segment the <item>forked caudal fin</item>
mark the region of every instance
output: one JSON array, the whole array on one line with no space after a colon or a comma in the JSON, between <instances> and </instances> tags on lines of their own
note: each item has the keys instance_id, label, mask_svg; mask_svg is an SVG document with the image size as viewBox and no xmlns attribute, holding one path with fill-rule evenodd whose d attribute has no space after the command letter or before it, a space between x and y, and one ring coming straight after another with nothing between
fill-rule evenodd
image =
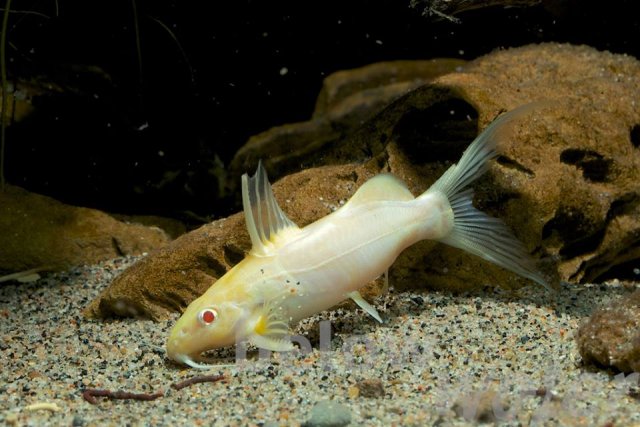
<instances>
[{"instance_id":1,"label":"forked caudal fin","mask_svg":"<svg viewBox=\"0 0 640 427\"><path fill-rule=\"evenodd\" d=\"M473 190L467 187L488 170L488 161L496 157L496 146L501 134L504 134L513 120L519 118L535 109L548 104L544 102L536 102L515 109L501 116L489 125L470 145L463 154L458 164L451 166L424 194L440 192L446 195L452 209L454 226L451 232L439 241L464 250L524 277L528 278L550 290L551 288L536 268L533 260L522 243L516 239L501 220L488 216L472 206Z\"/></svg>"}]
</instances>

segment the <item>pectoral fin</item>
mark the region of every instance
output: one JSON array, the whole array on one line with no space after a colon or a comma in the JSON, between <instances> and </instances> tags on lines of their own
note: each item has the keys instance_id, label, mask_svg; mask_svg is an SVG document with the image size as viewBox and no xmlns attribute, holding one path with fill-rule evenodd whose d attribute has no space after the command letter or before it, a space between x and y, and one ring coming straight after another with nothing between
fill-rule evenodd
<instances>
[{"instance_id":1,"label":"pectoral fin","mask_svg":"<svg viewBox=\"0 0 640 427\"><path fill-rule=\"evenodd\" d=\"M353 300L356 304L366 312L376 319L378 322L383 323L382 319L376 309L363 298L358 291L354 291L347 294L347 296Z\"/></svg>"},{"instance_id":2,"label":"pectoral fin","mask_svg":"<svg viewBox=\"0 0 640 427\"><path fill-rule=\"evenodd\" d=\"M286 338L273 338L261 335L255 334L249 338L249 342L257 347L262 348L273 351L291 351L296 347Z\"/></svg>"},{"instance_id":3,"label":"pectoral fin","mask_svg":"<svg viewBox=\"0 0 640 427\"><path fill-rule=\"evenodd\" d=\"M288 338L289 332L289 327L288 323L284 318L283 312L279 307L275 307L269 304L265 304L253 325L248 337L250 343L258 347L274 351L289 351L295 348Z\"/></svg>"}]
</instances>

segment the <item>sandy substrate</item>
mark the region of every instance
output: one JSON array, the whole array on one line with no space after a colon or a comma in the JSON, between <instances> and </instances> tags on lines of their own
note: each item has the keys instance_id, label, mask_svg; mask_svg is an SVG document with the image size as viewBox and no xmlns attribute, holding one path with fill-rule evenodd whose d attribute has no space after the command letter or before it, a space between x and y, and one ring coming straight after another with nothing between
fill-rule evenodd
<instances>
[{"instance_id":1,"label":"sandy substrate","mask_svg":"<svg viewBox=\"0 0 640 427\"><path fill-rule=\"evenodd\" d=\"M112 278L135 260L128 258L47 276L32 284L0 284L0 424L17 425L281 425L322 425L312 413L313 406L331 399L337 407L324 412L351 420L352 425L473 425L482 420L508 425L640 425L640 401L637 396L637 378L583 367L573 337L580 322L598 305L623 296L638 286L614 282L604 285L567 287L554 299L533 286L516 294L486 288L473 294L453 295L431 292L393 293L379 300L376 305L386 322L381 325L360 310L337 310L323 313L307 321L296 330L314 346L311 354L275 354L259 361L254 350L237 367L199 371L178 367L164 358L164 343L174 319L159 323L129 319L100 322L85 320L79 312ZM99 396L95 405L84 400L82 393L87 387L141 393L165 392L164 396L154 401L110 400ZM197 384L177 391L170 384L206 373L224 374L225 381ZM321 319L330 321L331 339L319 333ZM33 409L28 406L40 403L56 404ZM235 351L226 351L219 356L233 356Z\"/></svg>"}]
</instances>

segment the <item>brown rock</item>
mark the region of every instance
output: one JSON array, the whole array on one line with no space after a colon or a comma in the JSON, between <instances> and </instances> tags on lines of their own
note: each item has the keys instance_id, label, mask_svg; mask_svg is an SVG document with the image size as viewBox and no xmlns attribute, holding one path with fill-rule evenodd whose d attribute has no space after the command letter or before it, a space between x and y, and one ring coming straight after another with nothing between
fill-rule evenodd
<instances>
[{"instance_id":1,"label":"brown rock","mask_svg":"<svg viewBox=\"0 0 640 427\"><path fill-rule=\"evenodd\" d=\"M112 214L110 215L119 221L127 223L133 223L151 227L159 228L165 232L169 237L172 240L186 233L187 229L186 225L180 221L172 218L149 215L134 215Z\"/></svg>"},{"instance_id":2,"label":"brown rock","mask_svg":"<svg viewBox=\"0 0 640 427\"><path fill-rule=\"evenodd\" d=\"M388 106L394 100L441 75L454 71L464 65L465 61L454 59L433 59L422 61L393 61L374 64L356 69L336 72L326 78L317 100L312 119L308 121L275 127L252 137L237 153L230 166L230 188L232 192L238 188L240 175L253 168L261 158L272 179L277 179L300 169L301 162L309 162L311 157L342 140L362 126L365 122ZM317 165L328 164L321 161L312 163Z\"/></svg>"},{"instance_id":3,"label":"brown rock","mask_svg":"<svg viewBox=\"0 0 640 427\"><path fill-rule=\"evenodd\" d=\"M380 105L384 107L392 100L414 88L434 79L439 76L452 72L466 64L465 60L445 58L440 58L429 60L402 60L376 63L355 69L338 71L328 76L324 81L315 106L313 117L320 117L332 114L337 121L343 116L342 113L349 109L344 106L349 105L357 109L361 103L367 109L366 114L370 116L381 109L374 107ZM353 95L358 97L346 103Z\"/></svg>"},{"instance_id":4,"label":"brown rock","mask_svg":"<svg viewBox=\"0 0 640 427\"><path fill-rule=\"evenodd\" d=\"M466 65L463 70L444 74L390 102L382 111L376 102L361 124L351 122L340 128L338 119L327 119L343 101L358 95L346 89L343 96L325 94L315 120L330 120L324 131L309 122L272 130L249 142L232 163L236 173L254 170L258 158L266 159L271 177L299 168L301 164L330 165L287 176L275 185L275 193L285 212L301 226L316 220L347 200L367 178L381 172L390 172L404 180L415 195L427 189L499 113L536 100L552 100L518 123L512 133L500 143L501 156L492 164L489 173L475 185L477 207L504 220L537 258L547 275L569 281L591 281L618 264L640 257L640 107L640 62L632 58L569 45L545 44L491 53ZM217 222L190 233L123 274L88 311L93 315L116 313L115 301L139 305L140 310L156 319L181 308L212 284L216 277L240 259L249 245L241 216L233 216L224 222ZM519 286L527 282L504 270L454 248L428 241L412 246L401 255L390 270L390 281L398 288L419 287L467 289L488 283L508 287ZM283 136L287 133L304 142L302 148Z\"/></svg>"},{"instance_id":5,"label":"brown rock","mask_svg":"<svg viewBox=\"0 0 640 427\"><path fill-rule=\"evenodd\" d=\"M605 307L597 309L586 322L582 324L578 331L577 340L583 360L587 363L594 363L608 367L613 367L625 373L640 372L640 289L628 296L620 299Z\"/></svg>"},{"instance_id":6,"label":"brown rock","mask_svg":"<svg viewBox=\"0 0 640 427\"><path fill-rule=\"evenodd\" d=\"M530 249L541 256L550 274L566 281L592 282L614 266L640 257L640 176L640 107L636 101L640 91L640 63L633 58L570 45L544 44L497 52L468 63L462 70L443 75L401 97L336 143L296 156L297 164L329 164L360 163L376 156L388 156L389 171L414 182L431 183L453 162L457 161L466 145L499 113L536 100L553 100L554 106L537 111L534 121L522 124L512 140L505 140L501 145L502 155L486 178L476 186L477 205L491 214L503 218ZM445 248L426 255L424 249L415 254L416 261L435 270L425 276L414 276L416 281L438 287L467 288L469 282L502 282L504 278L500 271L455 249ZM254 149L248 159L271 158L266 143L263 151ZM424 186L414 186L414 193L424 190ZM477 270L487 271L478 281ZM406 268L424 270L413 263ZM247 152L240 152L235 162L244 157ZM392 272L398 273L402 266L396 265ZM243 163L244 170L252 169Z\"/></svg>"},{"instance_id":7,"label":"brown rock","mask_svg":"<svg viewBox=\"0 0 640 427\"><path fill-rule=\"evenodd\" d=\"M0 248L0 270L11 271L21 271L37 268L51 270L67 268L74 265L90 264L128 254L140 254L167 244L169 240L165 233L159 229L121 222L106 214L96 210L66 205L51 198L28 192L18 187L7 185L5 192L0 192L0 235L3 239Z\"/></svg>"}]
</instances>

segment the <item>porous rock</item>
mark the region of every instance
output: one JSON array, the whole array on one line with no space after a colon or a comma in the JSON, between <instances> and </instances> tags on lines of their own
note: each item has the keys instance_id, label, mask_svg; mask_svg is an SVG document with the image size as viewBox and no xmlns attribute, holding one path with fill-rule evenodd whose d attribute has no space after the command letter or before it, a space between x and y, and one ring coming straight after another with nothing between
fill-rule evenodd
<instances>
[{"instance_id":1,"label":"porous rock","mask_svg":"<svg viewBox=\"0 0 640 427\"><path fill-rule=\"evenodd\" d=\"M389 171L405 181L414 195L423 192L458 158L474 137L500 113L537 100L548 100L528 116L522 118L499 144L500 156L492 163L489 172L474 185L476 207L504 220L539 262L539 266L551 281L585 282L595 280L615 266L640 257L640 102L640 61L583 46L544 44L494 52L409 90L382 107L377 104L357 125L346 116L344 127L337 114L323 135L309 122L287 126L287 131L306 141L316 141L328 136L327 142L300 151L281 138L282 129L271 130L251 139L230 166L235 173L253 170L259 158L265 159L270 176L286 176L275 185L276 197L288 215L302 227L323 216L349 198L368 176ZM214 283L215 279L239 259L250 245L240 216L236 215L193 231L124 273L87 311L95 316L117 312L113 303L122 300L143 306L142 311L153 318L163 317L168 311L180 309ZM398 288L423 287L463 290L488 284L509 287L519 287L527 281L465 252L426 240L404 251L390 270L390 282ZM340 102L320 102L319 117L327 117ZM285 159L287 150L293 153L294 163ZM294 173L302 164L311 166L302 172ZM356 81L364 74L352 73ZM340 128L340 139L332 134Z\"/></svg>"},{"instance_id":2,"label":"porous rock","mask_svg":"<svg viewBox=\"0 0 640 427\"><path fill-rule=\"evenodd\" d=\"M229 168L229 176L237 178L244 172L254 169L258 160L262 160L272 179L277 179L297 170L313 156L342 141L395 100L441 75L455 71L464 65L465 61L457 59L441 58L421 61L392 61L373 64L351 70L338 71L328 76L324 81L312 117L309 121L278 126L254 136L238 151ZM237 190L240 179L232 179L228 184L230 191Z\"/></svg>"},{"instance_id":3,"label":"porous rock","mask_svg":"<svg viewBox=\"0 0 640 427\"><path fill-rule=\"evenodd\" d=\"M0 270L12 272L35 269L52 270L65 269L75 265L91 264L125 255L139 255L169 243L169 238L160 228L119 221L107 214L97 210L67 205L49 197L36 194L15 186L7 185L4 192L0 191L0 234L2 241L0 248Z\"/></svg>"},{"instance_id":4,"label":"porous rock","mask_svg":"<svg viewBox=\"0 0 640 427\"><path fill-rule=\"evenodd\" d=\"M389 156L388 170L406 179L431 183L452 163L456 161L475 135L501 112L538 100L551 101L520 125L511 138L500 142L501 155L486 178L476 184L476 205L493 215L503 218L526 244L547 266L546 271L564 281L592 282L615 266L640 257L639 183L640 145L640 62L631 57L603 52L587 47L556 44L542 44L496 52L480 58L415 89L391 103L341 140L296 157L297 164L310 165L360 163L376 156ZM427 255L421 264L435 270L426 277L416 276L416 282L440 286L467 286L463 283L500 282L504 278L484 263L467 262L469 257L447 247ZM250 142L234 161L240 164L245 157L270 159L267 143L260 150ZM275 168L285 175L294 170L276 162Z\"/></svg>"},{"instance_id":5,"label":"porous rock","mask_svg":"<svg viewBox=\"0 0 640 427\"><path fill-rule=\"evenodd\" d=\"M640 289L628 296L617 300L604 307L597 309L580 327L577 334L577 340L580 352L585 363L594 363L602 366L615 368L625 373L640 372Z\"/></svg>"}]
</instances>

